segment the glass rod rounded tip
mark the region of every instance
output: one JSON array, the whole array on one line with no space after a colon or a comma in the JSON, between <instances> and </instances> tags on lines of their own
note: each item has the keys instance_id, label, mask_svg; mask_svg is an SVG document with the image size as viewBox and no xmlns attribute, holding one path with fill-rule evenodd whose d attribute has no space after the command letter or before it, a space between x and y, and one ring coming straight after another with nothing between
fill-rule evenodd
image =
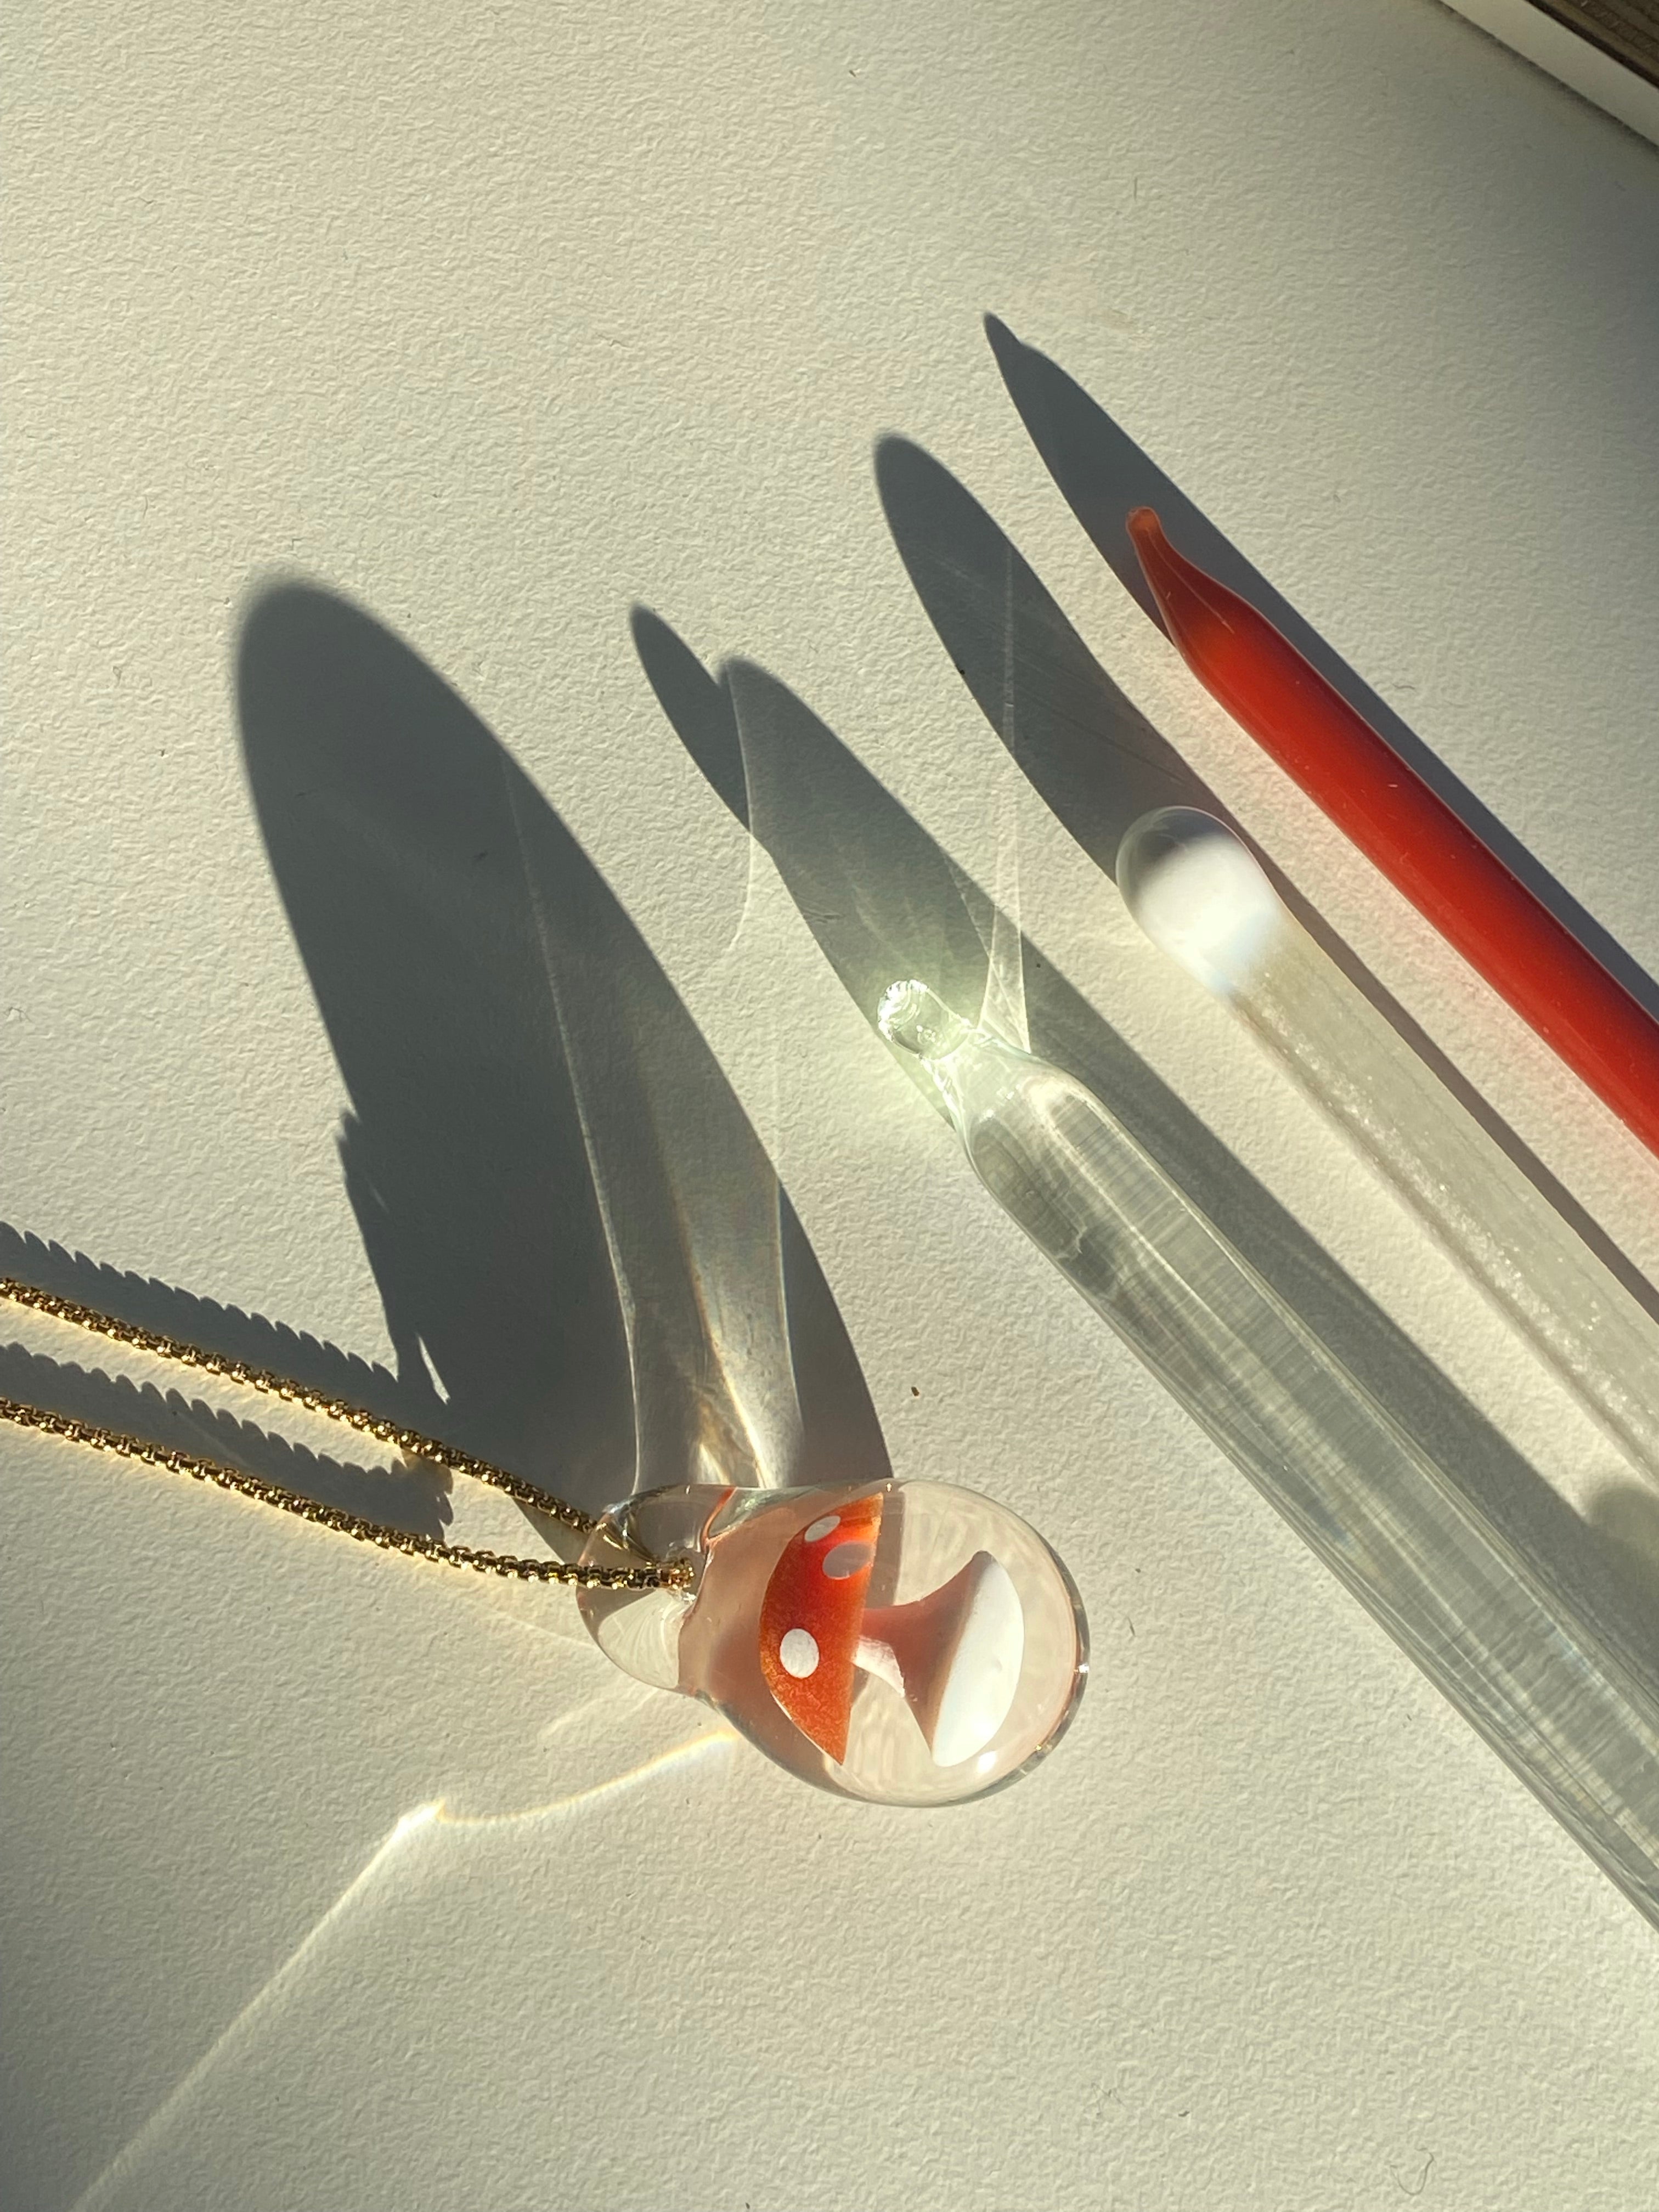
<instances>
[{"instance_id":1,"label":"glass rod rounded tip","mask_svg":"<svg viewBox=\"0 0 1659 2212\"><path fill-rule=\"evenodd\" d=\"M890 1042L927 1061L937 1060L957 1049L971 1033L969 1024L951 1012L927 986L914 979L896 981L884 991L877 1010L877 1024L883 1036Z\"/></svg>"},{"instance_id":2,"label":"glass rod rounded tip","mask_svg":"<svg viewBox=\"0 0 1659 2212\"><path fill-rule=\"evenodd\" d=\"M1230 997L1249 985L1285 917L1279 898L1252 853L1222 822L1197 809L1171 806L1144 816L1131 826L1121 843L1116 865L1117 884L1133 918L1152 941L1217 996Z\"/></svg>"}]
</instances>

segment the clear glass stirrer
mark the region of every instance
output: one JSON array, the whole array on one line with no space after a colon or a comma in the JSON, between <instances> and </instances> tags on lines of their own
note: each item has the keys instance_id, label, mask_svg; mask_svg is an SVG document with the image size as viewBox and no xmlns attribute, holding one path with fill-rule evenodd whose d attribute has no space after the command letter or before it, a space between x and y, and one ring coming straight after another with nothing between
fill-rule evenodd
<instances>
[{"instance_id":1,"label":"clear glass stirrer","mask_svg":"<svg viewBox=\"0 0 1659 2212\"><path fill-rule=\"evenodd\" d=\"M1509 1542L1228 1243L1095 1096L1073 1078L960 1019L919 981L897 981L885 993L878 1016L884 1036L921 1059L985 1187L1652 1922L1659 1925L1659 1699Z\"/></svg>"},{"instance_id":2,"label":"clear glass stirrer","mask_svg":"<svg viewBox=\"0 0 1659 2212\"><path fill-rule=\"evenodd\" d=\"M1659 1476L1659 1327L1287 910L1252 853L1213 816L1184 806L1142 816L1121 841L1117 880L1130 914L1151 940L1236 1013L1468 1273L1567 1388L1633 1460Z\"/></svg>"}]
</instances>

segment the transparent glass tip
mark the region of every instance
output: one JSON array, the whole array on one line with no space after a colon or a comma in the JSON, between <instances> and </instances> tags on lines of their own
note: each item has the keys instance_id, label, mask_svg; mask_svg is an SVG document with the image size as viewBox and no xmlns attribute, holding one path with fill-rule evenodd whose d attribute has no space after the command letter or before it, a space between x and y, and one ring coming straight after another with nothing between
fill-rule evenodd
<instances>
[{"instance_id":1,"label":"transparent glass tip","mask_svg":"<svg viewBox=\"0 0 1659 2212\"><path fill-rule=\"evenodd\" d=\"M887 1041L928 1062L945 1058L967 1042L973 1033L969 1024L950 1010L927 985L914 980L896 981L884 992L877 1010L878 1028Z\"/></svg>"}]
</instances>

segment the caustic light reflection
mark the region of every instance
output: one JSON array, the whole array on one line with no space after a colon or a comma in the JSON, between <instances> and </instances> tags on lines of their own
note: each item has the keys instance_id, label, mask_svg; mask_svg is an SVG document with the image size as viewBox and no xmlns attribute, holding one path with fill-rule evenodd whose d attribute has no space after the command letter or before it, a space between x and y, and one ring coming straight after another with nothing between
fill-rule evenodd
<instances>
[{"instance_id":1,"label":"caustic light reflection","mask_svg":"<svg viewBox=\"0 0 1659 2212\"><path fill-rule=\"evenodd\" d=\"M234 2067L263 2032L281 2018L325 1952L328 1940L370 1897L382 1891L415 1840L441 1829L460 1832L520 1827L579 1814L733 1744L738 1740L729 1729L714 1729L687 1740L600 1784L519 1813L475 1817L450 1815L440 1801L420 1805L400 1817L357 1874L308 1929L301 1940L72 2205L70 2212L93 2212L116 2201L122 2189L179 2130L188 2129L227 2069Z\"/></svg>"}]
</instances>

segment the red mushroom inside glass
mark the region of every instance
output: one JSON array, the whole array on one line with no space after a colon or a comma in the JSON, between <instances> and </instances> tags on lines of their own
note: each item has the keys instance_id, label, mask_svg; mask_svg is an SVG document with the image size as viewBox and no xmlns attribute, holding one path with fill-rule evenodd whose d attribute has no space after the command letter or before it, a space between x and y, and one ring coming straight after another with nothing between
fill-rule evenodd
<instances>
[{"instance_id":1,"label":"red mushroom inside glass","mask_svg":"<svg viewBox=\"0 0 1659 2212\"><path fill-rule=\"evenodd\" d=\"M1006 1719L1018 1684L1024 1650L1024 1619L1012 1580L991 1553L978 1551L944 1584L911 1601L872 1609L866 1602L880 1529L882 1498L876 1493L825 1513L793 1536L777 1560L768 1584L760 1618L760 1659L764 1679L778 1705L804 1735L834 1762L845 1760L854 1699L862 1674L886 1681L904 1698L938 1767L955 1766L984 1749Z\"/></svg>"}]
</instances>

